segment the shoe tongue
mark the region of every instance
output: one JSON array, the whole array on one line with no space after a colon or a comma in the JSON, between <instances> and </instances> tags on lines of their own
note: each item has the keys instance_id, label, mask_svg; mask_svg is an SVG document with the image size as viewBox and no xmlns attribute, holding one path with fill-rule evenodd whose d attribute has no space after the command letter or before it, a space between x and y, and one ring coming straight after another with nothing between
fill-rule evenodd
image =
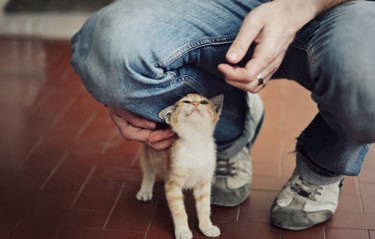
<instances>
[{"instance_id":1,"label":"shoe tongue","mask_svg":"<svg viewBox=\"0 0 375 239\"><path fill-rule=\"evenodd\" d=\"M286 207L290 205L292 201L294 194L294 193L288 190L283 190L279 196L277 198L277 204L281 206L282 207Z\"/></svg>"},{"instance_id":2,"label":"shoe tongue","mask_svg":"<svg viewBox=\"0 0 375 239\"><path fill-rule=\"evenodd\" d=\"M345 177L341 175L338 176L328 177L320 175L315 172L309 167L305 161L306 160L302 154L298 153L297 156L297 165L295 169L294 174L299 175L303 178L304 181L312 184L321 186L331 184L340 181Z\"/></svg>"}]
</instances>

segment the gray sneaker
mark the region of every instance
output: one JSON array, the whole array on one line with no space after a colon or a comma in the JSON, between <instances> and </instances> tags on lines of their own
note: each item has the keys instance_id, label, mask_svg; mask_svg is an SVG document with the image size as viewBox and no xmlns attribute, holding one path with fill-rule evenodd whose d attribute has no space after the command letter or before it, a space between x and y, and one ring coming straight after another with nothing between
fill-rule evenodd
<instances>
[{"instance_id":1,"label":"gray sneaker","mask_svg":"<svg viewBox=\"0 0 375 239\"><path fill-rule=\"evenodd\" d=\"M240 204L248 198L250 194L252 183L252 168L251 157L249 151L249 147L246 146L238 153L233 157L229 159L218 159L216 168L215 177L212 187L212 196L211 203L214 205L230 207L236 206ZM252 143L254 142L262 124L264 112L262 100L259 95L253 94L248 94L250 111L252 118L253 126L250 133L252 136Z\"/></svg>"},{"instance_id":2,"label":"gray sneaker","mask_svg":"<svg viewBox=\"0 0 375 239\"><path fill-rule=\"evenodd\" d=\"M323 185L318 185L307 182L298 174L295 172L282 189L275 199L271 208L271 223L278 227L291 230L301 230L315 226L328 220L334 213L338 205L338 201L342 185L343 178L329 184Z\"/></svg>"}]
</instances>

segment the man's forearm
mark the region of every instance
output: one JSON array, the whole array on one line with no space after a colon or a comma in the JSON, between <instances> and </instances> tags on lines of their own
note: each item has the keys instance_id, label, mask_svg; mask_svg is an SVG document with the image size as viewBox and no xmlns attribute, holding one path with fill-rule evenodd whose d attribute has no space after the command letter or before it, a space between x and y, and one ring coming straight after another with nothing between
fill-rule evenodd
<instances>
[{"instance_id":1,"label":"man's forearm","mask_svg":"<svg viewBox=\"0 0 375 239\"><path fill-rule=\"evenodd\" d=\"M279 2L283 4L285 9L299 9L297 15L293 16L295 20L295 27L297 30L305 24L313 19L320 14L328 10L333 7L351 1L349 0L274 0L274 2Z\"/></svg>"},{"instance_id":2,"label":"man's forearm","mask_svg":"<svg viewBox=\"0 0 375 239\"><path fill-rule=\"evenodd\" d=\"M347 2L351 1L349 0L308 0L316 3L316 15L317 15L333 7L341 4Z\"/></svg>"}]
</instances>

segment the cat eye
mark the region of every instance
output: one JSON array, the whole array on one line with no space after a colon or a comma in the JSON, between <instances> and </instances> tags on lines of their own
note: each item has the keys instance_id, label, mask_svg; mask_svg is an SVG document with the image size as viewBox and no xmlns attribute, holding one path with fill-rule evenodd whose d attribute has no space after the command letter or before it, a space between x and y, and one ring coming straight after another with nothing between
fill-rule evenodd
<instances>
[{"instance_id":1,"label":"cat eye","mask_svg":"<svg viewBox=\"0 0 375 239\"><path fill-rule=\"evenodd\" d=\"M191 104L191 101L187 100L183 100L182 102L187 104Z\"/></svg>"},{"instance_id":2,"label":"cat eye","mask_svg":"<svg viewBox=\"0 0 375 239\"><path fill-rule=\"evenodd\" d=\"M206 105L210 103L206 100L202 100L200 103L204 105Z\"/></svg>"}]
</instances>

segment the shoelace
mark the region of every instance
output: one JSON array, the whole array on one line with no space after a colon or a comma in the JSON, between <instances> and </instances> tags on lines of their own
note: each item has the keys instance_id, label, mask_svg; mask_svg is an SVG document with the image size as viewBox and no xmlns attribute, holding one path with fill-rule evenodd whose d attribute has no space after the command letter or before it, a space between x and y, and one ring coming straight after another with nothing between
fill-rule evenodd
<instances>
[{"instance_id":1,"label":"shoelace","mask_svg":"<svg viewBox=\"0 0 375 239\"><path fill-rule=\"evenodd\" d=\"M319 196L323 194L322 193L323 187L322 187L318 185L312 184L305 181L300 177L299 177L297 182L295 182L291 185L291 189L299 195L303 197L307 198L313 201L317 201L317 200L316 196L319 195Z\"/></svg>"},{"instance_id":2,"label":"shoelace","mask_svg":"<svg viewBox=\"0 0 375 239\"><path fill-rule=\"evenodd\" d=\"M229 159L217 159L217 163L216 167L215 176L232 176L236 175L236 169L235 164L234 162L230 162Z\"/></svg>"}]
</instances>

